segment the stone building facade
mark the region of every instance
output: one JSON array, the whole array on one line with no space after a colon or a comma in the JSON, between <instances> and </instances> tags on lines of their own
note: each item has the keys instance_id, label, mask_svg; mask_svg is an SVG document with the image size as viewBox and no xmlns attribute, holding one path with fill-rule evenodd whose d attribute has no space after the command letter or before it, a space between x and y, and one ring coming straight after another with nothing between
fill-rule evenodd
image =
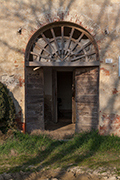
<instances>
[{"instance_id":1,"label":"stone building facade","mask_svg":"<svg viewBox=\"0 0 120 180\"><path fill-rule=\"evenodd\" d=\"M120 136L120 92L119 75L120 37L120 2L117 0L63 0L43 0L39 1L35 0L0 0L0 81L6 85L14 102L16 109L16 120L23 131L30 132L35 129L45 129L45 121L49 121L50 117L55 123L57 120L58 112L58 95L55 101L56 88L59 92L60 95L64 90L64 86L62 91L55 82L57 77L57 84L60 84L62 79L66 76L67 82L71 79L71 86L73 85L72 93L69 97L71 101L72 121L76 123L76 132L79 132L83 130L99 129L100 134L114 134ZM69 100L66 100L62 105L70 104ZM68 58L64 63L65 57L68 53L69 54ZM89 47L85 44L90 42L92 46ZM58 58L55 54L63 54ZM70 94L70 90L66 90L66 94ZM53 54L52 46L54 50L56 45L56 49ZM46 54L49 54L46 61ZM65 87L67 88L70 84ZM71 48L69 47L71 43ZM63 94L59 96L64 96Z\"/></svg>"}]
</instances>

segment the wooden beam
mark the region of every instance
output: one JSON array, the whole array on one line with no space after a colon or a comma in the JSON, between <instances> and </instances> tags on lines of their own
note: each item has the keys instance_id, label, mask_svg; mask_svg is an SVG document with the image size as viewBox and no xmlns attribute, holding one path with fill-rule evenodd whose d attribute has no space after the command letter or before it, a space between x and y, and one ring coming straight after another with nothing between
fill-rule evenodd
<instances>
[{"instance_id":1,"label":"wooden beam","mask_svg":"<svg viewBox=\"0 0 120 180\"><path fill-rule=\"evenodd\" d=\"M100 65L99 61L87 62L77 62L79 61L75 62L47 62L33 61L28 61L30 62L26 62L26 66L34 66L32 67L36 66L40 66L45 67L43 66L50 67L54 67L52 66L59 67L82 67L86 66L84 67L91 66L99 66Z\"/></svg>"},{"instance_id":2,"label":"wooden beam","mask_svg":"<svg viewBox=\"0 0 120 180\"><path fill-rule=\"evenodd\" d=\"M53 28L51 28L52 35L54 39L56 47L57 50L59 55L60 55L60 52L58 44L56 38Z\"/></svg>"},{"instance_id":3,"label":"wooden beam","mask_svg":"<svg viewBox=\"0 0 120 180\"><path fill-rule=\"evenodd\" d=\"M69 55L70 57L71 52L75 50L78 45L82 46L81 45L80 43L79 43L82 38L84 35L84 34L83 32L75 42L75 44L71 49L67 55L68 56L64 56L66 57L62 60L65 60ZM74 54L76 54L75 52Z\"/></svg>"},{"instance_id":4,"label":"wooden beam","mask_svg":"<svg viewBox=\"0 0 120 180\"><path fill-rule=\"evenodd\" d=\"M96 52L92 52L88 53L87 55L87 53L83 55L81 55L70 60L72 61L72 62L79 59L89 56L96 54ZM79 54L78 53L78 55L79 55ZM87 62L86 61L86 63L87 63Z\"/></svg>"}]
</instances>

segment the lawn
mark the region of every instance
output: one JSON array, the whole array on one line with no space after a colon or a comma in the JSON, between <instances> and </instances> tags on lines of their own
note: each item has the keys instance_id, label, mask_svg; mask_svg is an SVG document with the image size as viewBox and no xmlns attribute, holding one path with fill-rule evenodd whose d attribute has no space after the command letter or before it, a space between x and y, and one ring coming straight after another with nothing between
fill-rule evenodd
<instances>
[{"instance_id":1,"label":"lawn","mask_svg":"<svg viewBox=\"0 0 120 180\"><path fill-rule=\"evenodd\" d=\"M0 173L9 172L30 171L38 171L43 168L55 168L60 167L65 169L71 166L79 166L91 168L96 169L102 166L103 167L117 168L117 173L120 174L120 138L116 136L100 136L97 131L93 131L88 133L75 134L73 138L68 141L56 140L51 138L47 135L41 134L43 135L35 135L23 134L17 131L13 131L7 138L0 136L1 140L0 141Z\"/></svg>"}]
</instances>

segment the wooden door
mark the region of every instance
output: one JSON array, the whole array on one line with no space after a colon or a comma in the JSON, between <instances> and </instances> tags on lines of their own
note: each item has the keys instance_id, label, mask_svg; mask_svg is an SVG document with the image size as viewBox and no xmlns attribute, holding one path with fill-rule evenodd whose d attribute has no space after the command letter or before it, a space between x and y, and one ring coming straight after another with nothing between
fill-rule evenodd
<instances>
[{"instance_id":1,"label":"wooden door","mask_svg":"<svg viewBox=\"0 0 120 180\"><path fill-rule=\"evenodd\" d=\"M58 71L54 70L52 72L52 121L56 123L58 122L58 111L57 96L57 72Z\"/></svg>"},{"instance_id":2,"label":"wooden door","mask_svg":"<svg viewBox=\"0 0 120 180\"><path fill-rule=\"evenodd\" d=\"M99 98L98 94L99 76L98 77L99 68L97 67L90 67L86 68L77 68L75 71L75 93L76 111L76 132L85 131L89 131L93 129L97 129L98 125L98 112Z\"/></svg>"},{"instance_id":3,"label":"wooden door","mask_svg":"<svg viewBox=\"0 0 120 180\"><path fill-rule=\"evenodd\" d=\"M41 68L35 71L34 71L32 67L27 67L26 70L26 131L29 132L30 132L37 129L44 129L44 82L43 69Z\"/></svg>"}]
</instances>

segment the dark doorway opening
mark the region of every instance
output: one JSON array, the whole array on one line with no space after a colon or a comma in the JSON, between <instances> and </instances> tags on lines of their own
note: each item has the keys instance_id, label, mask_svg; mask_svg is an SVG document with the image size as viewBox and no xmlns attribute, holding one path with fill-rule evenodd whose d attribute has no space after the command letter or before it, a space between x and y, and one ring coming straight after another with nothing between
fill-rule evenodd
<instances>
[{"instance_id":1,"label":"dark doorway opening","mask_svg":"<svg viewBox=\"0 0 120 180\"><path fill-rule=\"evenodd\" d=\"M69 123L67 124L72 123L72 72L57 72L57 100L58 108L57 106L58 112L58 122L62 122L66 123L64 124Z\"/></svg>"},{"instance_id":2,"label":"dark doorway opening","mask_svg":"<svg viewBox=\"0 0 120 180\"><path fill-rule=\"evenodd\" d=\"M52 97L51 108L50 105L46 99L48 99L47 95L45 95L45 118L46 121L46 117L50 114L48 110L48 108L46 108L46 106L49 106L53 115L51 116L53 117L48 119L46 124L45 125L45 129L48 130L52 131L55 130L60 131L65 133L74 134L75 126L75 124L72 124L72 91L73 75L73 71L55 70L56 71L52 71L52 87L51 85L52 91ZM44 78L47 79L45 82L45 89L49 89L50 92L50 86L49 84L50 80L48 81L48 78ZM48 69L46 72L48 73ZM50 72L49 75L50 77Z\"/></svg>"}]
</instances>

